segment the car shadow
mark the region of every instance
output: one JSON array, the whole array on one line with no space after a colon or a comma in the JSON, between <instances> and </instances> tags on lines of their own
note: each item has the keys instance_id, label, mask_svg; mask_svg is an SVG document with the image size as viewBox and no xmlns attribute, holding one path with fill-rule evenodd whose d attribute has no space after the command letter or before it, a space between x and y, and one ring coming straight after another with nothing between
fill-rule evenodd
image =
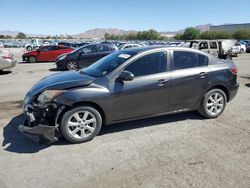
<instances>
[{"instance_id":1,"label":"car shadow","mask_svg":"<svg viewBox=\"0 0 250 188\"><path fill-rule=\"evenodd\" d=\"M25 118L23 114L20 114L13 118L12 118L10 122L4 127L3 132L3 140L4 138L2 145L3 149L6 151L17 153L35 153L39 151L48 147L49 147L49 144L37 144L30 140L18 130L18 126L24 123L25 119Z\"/></svg>"},{"instance_id":2,"label":"car shadow","mask_svg":"<svg viewBox=\"0 0 250 188\"><path fill-rule=\"evenodd\" d=\"M49 62L39 62L41 61L33 63L25 61L21 61L17 63L20 64L39 64L40 63L45 64L49 64L53 63L53 61Z\"/></svg>"},{"instance_id":3,"label":"car shadow","mask_svg":"<svg viewBox=\"0 0 250 188\"><path fill-rule=\"evenodd\" d=\"M248 83L244 85L247 87L250 87L250 83Z\"/></svg>"},{"instance_id":4,"label":"car shadow","mask_svg":"<svg viewBox=\"0 0 250 188\"><path fill-rule=\"evenodd\" d=\"M2 70L1 72L0 70L0 75L6 75L12 73L12 71L6 70Z\"/></svg>"},{"instance_id":5,"label":"car shadow","mask_svg":"<svg viewBox=\"0 0 250 188\"><path fill-rule=\"evenodd\" d=\"M2 146L5 151L17 153L36 153L51 146L51 145L60 146L65 145L69 145L69 143L63 139L53 144L39 144L34 142L29 139L18 130L18 126L24 123L25 119L24 114L20 114L15 117L11 119L9 123L4 127L3 132L3 136L4 140L3 141ZM119 123L105 126L103 126L98 136L106 135L107 134L119 132L147 127L154 126L158 124L168 124L168 123L181 121L189 119L198 119L196 120L204 119L196 112L185 112L187 113L176 114L157 117L139 120L132 121L123 123Z\"/></svg>"},{"instance_id":6,"label":"car shadow","mask_svg":"<svg viewBox=\"0 0 250 188\"><path fill-rule=\"evenodd\" d=\"M53 68L49 69L49 71L54 72L62 72L62 70L58 70L57 68Z\"/></svg>"},{"instance_id":7,"label":"car shadow","mask_svg":"<svg viewBox=\"0 0 250 188\"><path fill-rule=\"evenodd\" d=\"M195 111L191 111L193 112L178 113L178 114L167 115L150 118L145 119L137 120L121 123L114 124L110 125L103 126L99 134L99 136L102 135L109 134L111 133L125 131L135 129L147 127L154 126L158 124L166 124L174 122L183 121L189 119L193 119L200 120L204 118Z\"/></svg>"}]
</instances>

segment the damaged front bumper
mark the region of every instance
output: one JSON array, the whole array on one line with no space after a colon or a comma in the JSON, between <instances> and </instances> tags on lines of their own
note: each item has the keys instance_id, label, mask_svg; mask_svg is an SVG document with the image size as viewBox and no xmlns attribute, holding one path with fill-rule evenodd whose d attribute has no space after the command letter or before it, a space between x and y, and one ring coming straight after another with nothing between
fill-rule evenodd
<instances>
[{"instance_id":1,"label":"damaged front bumper","mask_svg":"<svg viewBox=\"0 0 250 188\"><path fill-rule=\"evenodd\" d=\"M19 125L18 129L21 132L26 136L35 142L40 144L45 143L52 143L58 141L61 135L57 127L40 124L37 125L33 127L30 126L28 120L26 120L24 124L25 125Z\"/></svg>"},{"instance_id":2,"label":"damaged front bumper","mask_svg":"<svg viewBox=\"0 0 250 188\"><path fill-rule=\"evenodd\" d=\"M57 122L60 115L64 109L64 105L59 107L55 104L51 105L51 104L44 106L39 106L32 104L34 105L28 105L24 107L24 113L27 117L23 125L19 125L18 129L21 132L36 143L53 143L57 141L58 141L61 136L60 132L58 128L59 126Z\"/></svg>"}]
</instances>

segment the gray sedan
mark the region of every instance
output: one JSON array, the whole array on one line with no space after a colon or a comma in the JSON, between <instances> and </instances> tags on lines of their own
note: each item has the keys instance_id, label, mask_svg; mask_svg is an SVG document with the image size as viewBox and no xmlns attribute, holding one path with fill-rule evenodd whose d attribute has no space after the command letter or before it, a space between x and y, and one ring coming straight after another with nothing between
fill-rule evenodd
<instances>
[{"instance_id":1,"label":"gray sedan","mask_svg":"<svg viewBox=\"0 0 250 188\"><path fill-rule=\"evenodd\" d=\"M56 141L61 135L70 142L75 143L85 142L94 138L99 132L103 125L162 115L187 111L196 110L206 118L215 118L222 114L228 102L234 98L238 90L239 85L237 82L237 69L234 63L230 60L221 60L207 53L187 48L171 47L146 47L142 48L134 48L118 51L103 58L86 68L78 71L69 71L49 76L38 82L27 94L24 101L24 111L27 116L26 124L19 127L22 132L37 140L41 139L51 141Z\"/></svg>"}]
</instances>

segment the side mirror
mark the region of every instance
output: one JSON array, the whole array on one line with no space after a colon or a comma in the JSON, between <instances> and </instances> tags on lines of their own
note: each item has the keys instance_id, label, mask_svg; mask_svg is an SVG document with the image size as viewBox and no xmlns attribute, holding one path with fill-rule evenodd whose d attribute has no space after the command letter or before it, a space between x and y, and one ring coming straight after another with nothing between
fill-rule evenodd
<instances>
[{"instance_id":1,"label":"side mirror","mask_svg":"<svg viewBox=\"0 0 250 188\"><path fill-rule=\"evenodd\" d=\"M36 52L40 53L40 49L37 49Z\"/></svg>"},{"instance_id":2,"label":"side mirror","mask_svg":"<svg viewBox=\"0 0 250 188\"><path fill-rule=\"evenodd\" d=\"M125 81L132 81L134 78L134 74L128 71L125 71L121 72L118 78L120 79L118 80Z\"/></svg>"}]
</instances>

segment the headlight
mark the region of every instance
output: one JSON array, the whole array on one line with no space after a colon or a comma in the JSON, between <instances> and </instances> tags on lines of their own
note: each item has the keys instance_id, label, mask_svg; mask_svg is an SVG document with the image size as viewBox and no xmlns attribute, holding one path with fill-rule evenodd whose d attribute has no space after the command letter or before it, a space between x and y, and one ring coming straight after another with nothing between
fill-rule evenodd
<instances>
[{"instance_id":1,"label":"headlight","mask_svg":"<svg viewBox=\"0 0 250 188\"><path fill-rule=\"evenodd\" d=\"M63 90L47 90L45 91L39 95L38 99L37 99L40 104L45 104L51 101L53 100L51 99L53 99L64 92L66 91Z\"/></svg>"},{"instance_id":2,"label":"headlight","mask_svg":"<svg viewBox=\"0 0 250 188\"><path fill-rule=\"evenodd\" d=\"M62 60L66 58L66 55L64 55L58 58L60 59L57 60Z\"/></svg>"}]
</instances>

